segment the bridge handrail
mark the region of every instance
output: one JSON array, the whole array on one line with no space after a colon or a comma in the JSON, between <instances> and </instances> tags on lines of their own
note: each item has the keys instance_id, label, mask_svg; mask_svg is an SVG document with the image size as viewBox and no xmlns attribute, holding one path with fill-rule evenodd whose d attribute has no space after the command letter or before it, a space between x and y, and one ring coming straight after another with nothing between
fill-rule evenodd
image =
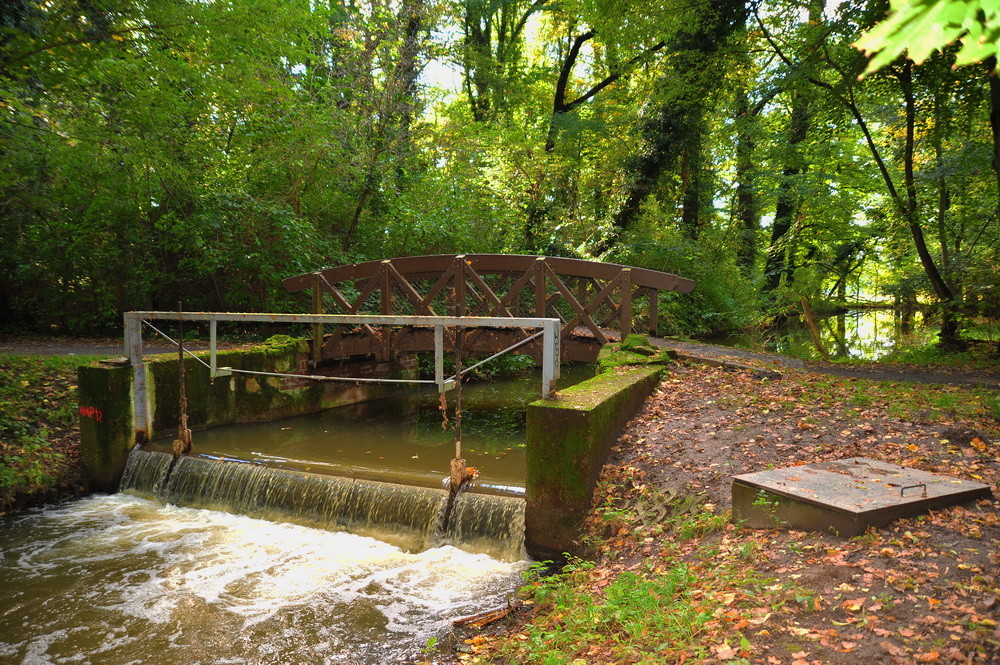
<instances>
[{"instance_id":1,"label":"bridge handrail","mask_svg":"<svg viewBox=\"0 0 1000 665\"><path fill-rule=\"evenodd\" d=\"M401 257L388 260L399 273L407 276L440 274L452 266L456 258L462 258L478 273L498 273L523 274L539 261L543 261L555 272L561 275L609 280L613 279L626 269L630 269L633 286L686 293L693 291L696 282L671 273L610 263L604 263L571 258L527 255L469 254L465 255L432 255ZM318 272L331 283L370 279L386 261L376 260L328 268ZM315 273L305 273L283 279L283 285L287 292L297 292L313 287Z\"/></svg>"}]
</instances>

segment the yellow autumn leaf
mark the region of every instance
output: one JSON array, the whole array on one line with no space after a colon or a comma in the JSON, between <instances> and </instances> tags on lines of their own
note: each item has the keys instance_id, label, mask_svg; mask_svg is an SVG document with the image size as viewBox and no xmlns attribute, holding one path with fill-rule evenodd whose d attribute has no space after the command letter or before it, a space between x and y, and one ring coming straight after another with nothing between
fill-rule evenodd
<instances>
[{"instance_id":1,"label":"yellow autumn leaf","mask_svg":"<svg viewBox=\"0 0 1000 665\"><path fill-rule=\"evenodd\" d=\"M859 612L863 607L864 599L850 599L852 600L847 600L842 603L842 608L849 612Z\"/></svg>"}]
</instances>

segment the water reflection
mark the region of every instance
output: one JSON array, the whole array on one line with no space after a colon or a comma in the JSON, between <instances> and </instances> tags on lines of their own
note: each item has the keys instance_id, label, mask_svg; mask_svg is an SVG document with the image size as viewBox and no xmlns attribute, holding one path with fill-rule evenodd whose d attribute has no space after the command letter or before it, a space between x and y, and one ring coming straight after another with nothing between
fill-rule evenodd
<instances>
[{"instance_id":1,"label":"water reflection","mask_svg":"<svg viewBox=\"0 0 1000 665\"><path fill-rule=\"evenodd\" d=\"M913 314L908 327L898 311L877 309L873 310L853 310L819 319L818 324L822 344L832 359L878 360L904 345L918 346L932 342L935 338L936 329L933 322L927 320L925 315L919 313ZM717 341L724 344L755 350L762 350L805 359L822 359L813 342L809 331L803 324L795 324L768 331L750 334L729 336Z\"/></svg>"}]
</instances>

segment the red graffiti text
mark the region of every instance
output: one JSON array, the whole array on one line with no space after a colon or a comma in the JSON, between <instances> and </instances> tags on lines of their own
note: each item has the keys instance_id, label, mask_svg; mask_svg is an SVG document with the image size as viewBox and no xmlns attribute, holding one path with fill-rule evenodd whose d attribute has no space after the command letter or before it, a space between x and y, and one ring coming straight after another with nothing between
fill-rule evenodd
<instances>
[{"instance_id":1,"label":"red graffiti text","mask_svg":"<svg viewBox=\"0 0 1000 665\"><path fill-rule=\"evenodd\" d=\"M79 413L84 416L95 419L98 422L103 422L103 414L101 410L95 407L87 406L79 406Z\"/></svg>"}]
</instances>

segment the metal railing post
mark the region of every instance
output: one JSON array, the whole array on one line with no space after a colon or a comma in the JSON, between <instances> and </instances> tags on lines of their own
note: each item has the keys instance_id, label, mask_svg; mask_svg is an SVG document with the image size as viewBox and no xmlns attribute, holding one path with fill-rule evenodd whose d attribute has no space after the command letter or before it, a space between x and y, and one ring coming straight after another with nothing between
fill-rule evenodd
<instances>
[{"instance_id":1,"label":"metal railing post","mask_svg":"<svg viewBox=\"0 0 1000 665\"><path fill-rule=\"evenodd\" d=\"M133 407L135 432L138 439L148 440L150 433L150 425L149 406L147 394L145 365L142 360L142 318L136 313L124 313L125 333L125 348L133 373Z\"/></svg>"},{"instance_id":2,"label":"metal railing post","mask_svg":"<svg viewBox=\"0 0 1000 665\"><path fill-rule=\"evenodd\" d=\"M217 321L214 320L209 322L210 324L210 377L214 379L217 374Z\"/></svg>"},{"instance_id":3,"label":"metal railing post","mask_svg":"<svg viewBox=\"0 0 1000 665\"><path fill-rule=\"evenodd\" d=\"M212 379L225 376L231 376L232 372L229 368L218 369L217 360L217 320L211 320L210 322L210 376Z\"/></svg>"},{"instance_id":4,"label":"metal railing post","mask_svg":"<svg viewBox=\"0 0 1000 665\"><path fill-rule=\"evenodd\" d=\"M556 320L548 320L543 323L543 333L542 386L543 398L553 398L557 380L560 375L560 350L559 346L560 334L560 322Z\"/></svg>"},{"instance_id":5,"label":"metal railing post","mask_svg":"<svg viewBox=\"0 0 1000 665\"><path fill-rule=\"evenodd\" d=\"M313 324L312 329L311 359L316 366L322 361L322 348L324 340L324 325L320 322ZM312 310L314 314L323 314L324 310L322 281L322 277L321 273L317 272L313 274Z\"/></svg>"},{"instance_id":6,"label":"metal railing post","mask_svg":"<svg viewBox=\"0 0 1000 665\"><path fill-rule=\"evenodd\" d=\"M444 383L443 354L443 326L439 325L434 325L435 380L439 393L446 390Z\"/></svg>"}]
</instances>

